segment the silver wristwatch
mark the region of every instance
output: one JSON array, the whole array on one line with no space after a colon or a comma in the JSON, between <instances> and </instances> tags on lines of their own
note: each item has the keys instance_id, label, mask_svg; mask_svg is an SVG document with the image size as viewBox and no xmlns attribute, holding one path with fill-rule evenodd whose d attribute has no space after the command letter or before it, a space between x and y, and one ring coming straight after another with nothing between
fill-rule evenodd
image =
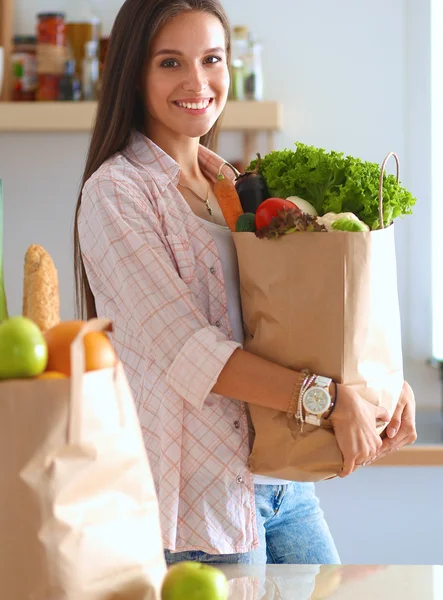
<instances>
[{"instance_id":1,"label":"silver wristwatch","mask_svg":"<svg viewBox=\"0 0 443 600\"><path fill-rule=\"evenodd\" d=\"M302 402L305 413L305 422L313 425L320 426L322 416L328 411L331 406L331 396L329 392L329 387L333 379L322 376L316 376L313 381L313 385L306 390L303 394Z\"/></svg>"}]
</instances>

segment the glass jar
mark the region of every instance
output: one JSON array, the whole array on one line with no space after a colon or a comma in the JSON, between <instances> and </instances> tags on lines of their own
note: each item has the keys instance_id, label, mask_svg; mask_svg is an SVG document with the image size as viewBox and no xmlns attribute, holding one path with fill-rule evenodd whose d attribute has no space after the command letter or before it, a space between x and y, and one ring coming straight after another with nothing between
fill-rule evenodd
<instances>
[{"instance_id":1,"label":"glass jar","mask_svg":"<svg viewBox=\"0 0 443 600\"><path fill-rule=\"evenodd\" d=\"M64 13L39 13L37 16L38 19L37 34L39 44L46 44L64 48L66 44L66 32L65 17Z\"/></svg>"},{"instance_id":2,"label":"glass jar","mask_svg":"<svg viewBox=\"0 0 443 600\"><path fill-rule=\"evenodd\" d=\"M67 44L65 18L64 13L38 13L37 42L37 68L38 76L37 101L55 101L59 99L59 82L64 73L64 70L67 57Z\"/></svg>"},{"instance_id":3,"label":"glass jar","mask_svg":"<svg viewBox=\"0 0 443 600\"><path fill-rule=\"evenodd\" d=\"M46 74L39 74L38 77L37 98L36 96L37 101L42 101L51 102L59 100L59 96L60 82L62 78L62 75Z\"/></svg>"},{"instance_id":4,"label":"glass jar","mask_svg":"<svg viewBox=\"0 0 443 600\"><path fill-rule=\"evenodd\" d=\"M75 2L70 1L67 13L67 37L70 50L72 57L76 62L76 74L81 80L82 74L82 65L85 58L85 44L92 41L99 44L101 35L101 22L99 18L94 15L91 9L90 4L87 0L75 0Z\"/></svg>"},{"instance_id":5,"label":"glass jar","mask_svg":"<svg viewBox=\"0 0 443 600\"><path fill-rule=\"evenodd\" d=\"M11 58L12 66L12 101L34 101L36 97L37 77L36 36L14 36L14 46Z\"/></svg>"},{"instance_id":6,"label":"glass jar","mask_svg":"<svg viewBox=\"0 0 443 600\"><path fill-rule=\"evenodd\" d=\"M232 45L231 72L231 78L230 99L235 100L245 100L245 61L248 51L248 28L244 26L236 26L233 28Z\"/></svg>"},{"instance_id":7,"label":"glass jar","mask_svg":"<svg viewBox=\"0 0 443 600\"><path fill-rule=\"evenodd\" d=\"M82 70L83 74L82 82L83 98L86 101L93 101L97 100L98 94L98 86L100 71L100 66L99 59L97 55L98 51L98 44L93 41L85 43L85 57Z\"/></svg>"},{"instance_id":8,"label":"glass jar","mask_svg":"<svg viewBox=\"0 0 443 600\"><path fill-rule=\"evenodd\" d=\"M259 101L263 100L263 81L262 58L262 45L251 37L249 41L249 51L245 58L245 71L244 75L245 99Z\"/></svg>"}]
</instances>

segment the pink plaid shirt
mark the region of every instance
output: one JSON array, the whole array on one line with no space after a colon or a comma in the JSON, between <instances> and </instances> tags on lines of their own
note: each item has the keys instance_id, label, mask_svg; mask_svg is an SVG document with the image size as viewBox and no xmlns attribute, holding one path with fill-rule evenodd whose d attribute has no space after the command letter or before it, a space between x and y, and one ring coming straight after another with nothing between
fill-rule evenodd
<instances>
[{"instance_id":1,"label":"pink plaid shirt","mask_svg":"<svg viewBox=\"0 0 443 600\"><path fill-rule=\"evenodd\" d=\"M215 242L177 189L180 166L142 133L134 133L128 146L105 162L84 186L79 221L80 244L89 282L95 298L98 315L111 319L114 326L113 341L132 388L158 495L164 547L173 551L199 550L214 554L249 552L258 547L253 478L247 467L249 453L248 426L244 403L210 392L232 352L242 346L232 339L221 263ZM204 174L215 182L222 159L200 145L199 162ZM233 177L226 166L223 172L226 177Z\"/></svg>"}]
</instances>

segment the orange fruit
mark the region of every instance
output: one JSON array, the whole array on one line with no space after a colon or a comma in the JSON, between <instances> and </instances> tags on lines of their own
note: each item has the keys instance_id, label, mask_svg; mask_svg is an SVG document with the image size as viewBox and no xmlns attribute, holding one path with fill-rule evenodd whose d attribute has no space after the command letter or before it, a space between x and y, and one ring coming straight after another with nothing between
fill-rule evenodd
<instances>
[{"instance_id":1,"label":"orange fruit","mask_svg":"<svg viewBox=\"0 0 443 600\"><path fill-rule=\"evenodd\" d=\"M46 371L35 378L40 379L65 379L68 377L64 374L56 371Z\"/></svg>"},{"instance_id":2,"label":"orange fruit","mask_svg":"<svg viewBox=\"0 0 443 600\"><path fill-rule=\"evenodd\" d=\"M69 377L71 375L70 356L70 346L77 334L86 322L79 320L72 321L63 321L46 332L44 335L48 348L48 360L46 371L56 371ZM85 351L85 369L87 372L111 367L115 365L117 358L111 343L104 332L91 332L86 335L83 340Z\"/></svg>"}]
</instances>

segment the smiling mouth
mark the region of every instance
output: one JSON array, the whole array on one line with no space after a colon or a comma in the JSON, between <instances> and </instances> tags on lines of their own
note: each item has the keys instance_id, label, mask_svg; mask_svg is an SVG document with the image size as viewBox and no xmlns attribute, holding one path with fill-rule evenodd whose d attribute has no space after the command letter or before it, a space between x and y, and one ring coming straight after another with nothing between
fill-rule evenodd
<instances>
[{"instance_id":1,"label":"smiling mouth","mask_svg":"<svg viewBox=\"0 0 443 600\"><path fill-rule=\"evenodd\" d=\"M174 101L174 104L180 108L183 108L188 110L199 111L203 111L207 109L213 102L214 98L209 98L200 101L196 103L197 102Z\"/></svg>"}]
</instances>

